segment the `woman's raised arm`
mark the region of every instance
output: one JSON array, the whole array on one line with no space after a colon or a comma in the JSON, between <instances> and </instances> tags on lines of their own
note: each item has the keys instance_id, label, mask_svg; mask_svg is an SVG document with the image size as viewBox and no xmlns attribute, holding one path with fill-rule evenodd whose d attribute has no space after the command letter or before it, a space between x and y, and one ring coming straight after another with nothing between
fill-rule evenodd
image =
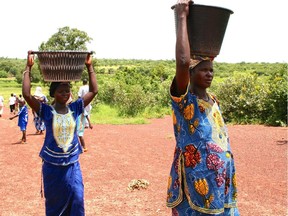
<instances>
[{"instance_id":1,"label":"woman's raised arm","mask_svg":"<svg viewBox=\"0 0 288 216\"><path fill-rule=\"evenodd\" d=\"M25 71L23 72L22 89L22 94L28 105L36 112L38 112L40 108L40 102L35 98L31 95L31 78L30 78L32 66L34 65L34 56L31 51L28 51L27 62Z\"/></svg>"},{"instance_id":2,"label":"woman's raised arm","mask_svg":"<svg viewBox=\"0 0 288 216\"><path fill-rule=\"evenodd\" d=\"M89 92L83 96L84 106L87 106L93 99L97 94L98 92L98 86L96 76L92 63L92 54L88 54L85 63L86 67L87 67L89 79Z\"/></svg>"}]
</instances>

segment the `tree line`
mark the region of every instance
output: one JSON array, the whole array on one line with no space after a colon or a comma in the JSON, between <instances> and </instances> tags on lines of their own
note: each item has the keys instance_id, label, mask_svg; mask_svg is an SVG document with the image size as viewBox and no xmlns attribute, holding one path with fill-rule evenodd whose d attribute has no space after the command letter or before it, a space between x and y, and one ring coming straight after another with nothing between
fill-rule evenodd
<instances>
[{"instance_id":1,"label":"tree line","mask_svg":"<svg viewBox=\"0 0 288 216\"><path fill-rule=\"evenodd\" d=\"M214 67L215 72L213 84L209 90L218 97L223 114L227 122L242 124L251 124L255 123L279 126L287 126L287 70L288 68L286 63L225 63L215 62ZM161 115L169 114L170 106L169 88L175 73L175 60L148 60L126 59L96 59L94 62L94 67L98 77L99 87L99 94L97 100L94 101L96 107L100 103L115 107L119 110L119 115L124 116L132 116L140 115L144 112L149 112ZM0 77L5 78L14 77L18 83L22 83L22 71L27 61L23 59L18 59L0 58ZM33 67L32 74L32 82L37 83L43 83L41 72L39 67ZM84 70L82 77L87 79L87 71Z\"/></svg>"},{"instance_id":2,"label":"tree line","mask_svg":"<svg viewBox=\"0 0 288 216\"><path fill-rule=\"evenodd\" d=\"M214 64L214 80L209 90L218 97L223 114L227 122L242 124L254 124L252 123L280 126L287 126L287 72L288 68L287 63L248 63L244 62L236 63L223 63L215 61ZM153 117L161 116L170 113L170 101L169 88L175 73L175 60L149 60L127 59L97 59L92 63L97 74L99 85L99 93L96 101L94 100L95 106L102 104L108 105L117 109L120 116L134 116L146 114ZM39 47L39 51L52 50L87 50L86 44L94 40L82 31L66 26L61 28L46 41L41 43ZM19 85L22 81L22 72L25 67L26 59L12 59L0 57L0 78L14 78ZM40 71L40 67L36 57L36 67L33 67L31 74L32 83L41 83L45 85ZM81 77L86 79L88 75L85 69Z\"/></svg>"}]
</instances>

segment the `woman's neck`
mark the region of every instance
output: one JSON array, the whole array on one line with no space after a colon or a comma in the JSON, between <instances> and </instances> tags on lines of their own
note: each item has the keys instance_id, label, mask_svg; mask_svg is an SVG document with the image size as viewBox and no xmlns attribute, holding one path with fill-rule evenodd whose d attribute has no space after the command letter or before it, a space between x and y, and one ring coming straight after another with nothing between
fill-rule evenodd
<instances>
[{"instance_id":1,"label":"woman's neck","mask_svg":"<svg viewBox=\"0 0 288 216\"><path fill-rule=\"evenodd\" d=\"M192 86L191 87L190 91L199 99L204 100L206 102L210 103L212 105L214 104L213 100L211 98L208 94L206 90L207 89L196 88Z\"/></svg>"},{"instance_id":2,"label":"woman's neck","mask_svg":"<svg viewBox=\"0 0 288 216\"><path fill-rule=\"evenodd\" d=\"M66 104L57 103L57 101L53 106L56 112L60 114L66 114L68 111L68 106L67 108Z\"/></svg>"},{"instance_id":3,"label":"woman's neck","mask_svg":"<svg viewBox=\"0 0 288 216\"><path fill-rule=\"evenodd\" d=\"M192 86L191 85L191 89L190 89L192 93L198 97L200 99L204 99L202 100L208 99L208 95L206 89L197 88Z\"/></svg>"}]
</instances>

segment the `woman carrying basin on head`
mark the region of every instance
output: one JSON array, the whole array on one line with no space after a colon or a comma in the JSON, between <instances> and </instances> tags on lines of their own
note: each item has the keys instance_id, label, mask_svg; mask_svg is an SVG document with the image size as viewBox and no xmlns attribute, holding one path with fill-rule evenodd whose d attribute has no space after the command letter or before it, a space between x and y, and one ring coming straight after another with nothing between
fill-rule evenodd
<instances>
[{"instance_id":1,"label":"woman carrying basin on head","mask_svg":"<svg viewBox=\"0 0 288 216\"><path fill-rule=\"evenodd\" d=\"M224 216L233 215L239 215L236 203L237 193L235 169L233 155L230 146L228 133L219 108L219 102L216 97L206 91L212 83L214 73L213 68L213 58L205 56L191 56L187 30L187 17L189 13L189 1L177 1L175 8L178 15L176 47L176 73L171 85L170 91L173 111L173 123L176 142L174 157L168 182L167 206L172 208L172 215L183 216L203 216L220 215Z\"/></svg>"},{"instance_id":2,"label":"woman carrying basin on head","mask_svg":"<svg viewBox=\"0 0 288 216\"><path fill-rule=\"evenodd\" d=\"M89 91L85 96L70 104L66 105L71 93L70 82L52 82L49 91L51 97L54 97L55 103L51 106L41 102L31 95L30 73L34 62L34 57L31 52L28 52L26 69L23 73L22 93L25 99L32 109L44 120L46 127L46 133L43 146L40 152L40 156L43 160L43 164L42 168L46 211L46 216L65 215L85 215L84 206L84 189L82 175L79 162L79 155L82 151L75 128L77 118L83 111L85 106L91 102L96 95L98 91L96 76L92 64L92 55L88 53L85 63L88 70L89 80Z\"/></svg>"}]
</instances>

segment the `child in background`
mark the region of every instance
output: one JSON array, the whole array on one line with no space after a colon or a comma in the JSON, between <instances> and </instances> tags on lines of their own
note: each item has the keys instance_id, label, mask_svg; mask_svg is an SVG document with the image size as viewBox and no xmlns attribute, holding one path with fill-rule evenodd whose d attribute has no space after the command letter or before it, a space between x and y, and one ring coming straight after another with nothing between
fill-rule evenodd
<instances>
[{"instance_id":1,"label":"child in background","mask_svg":"<svg viewBox=\"0 0 288 216\"><path fill-rule=\"evenodd\" d=\"M82 147L84 152L86 152L89 150L86 147L86 145L83 137L84 135L85 125L87 120L90 129L93 129L93 127L90 121L89 115L87 111L84 108L84 112L79 116L78 115L77 122L77 127L76 125L77 132L78 138L79 136L80 143Z\"/></svg>"},{"instance_id":2,"label":"child in background","mask_svg":"<svg viewBox=\"0 0 288 216\"><path fill-rule=\"evenodd\" d=\"M17 98L19 106L19 112L21 110L22 106L26 105L25 104L25 101L21 94L20 93L18 98Z\"/></svg>"},{"instance_id":3,"label":"child in background","mask_svg":"<svg viewBox=\"0 0 288 216\"><path fill-rule=\"evenodd\" d=\"M18 101L19 99L17 95L15 94L14 93L15 101L15 107L14 114L18 113L20 111L19 106L19 102Z\"/></svg>"},{"instance_id":4,"label":"child in background","mask_svg":"<svg viewBox=\"0 0 288 216\"><path fill-rule=\"evenodd\" d=\"M15 114L15 106L16 98L12 92L9 99L10 114L14 114L13 113Z\"/></svg>"},{"instance_id":5,"label":"child in background","mask_svg":"<svg viewBox=\"0 0 288 216\"><path fill-rule=\"evenodd\" d=\"M21 132L22 130L22 135L21 142L22 144L26 144L26 131L28 120L28 109L26 105L25 100L21 101L19 101L19 104L21 108L18 113L14 116L9 118L11 120L17 117L18 117L18 127L19 125Z\"/></svg>"},{"instance_id":6,"label":"child in background","mask_svg":"<svg viewBox=\"0 0 288 216\"><path fill-rule=\"evenodd\" d=\"M4 100L3 96L0 95L0 117L2 117L4 106Z\"/></svg>"}]
</instances>

